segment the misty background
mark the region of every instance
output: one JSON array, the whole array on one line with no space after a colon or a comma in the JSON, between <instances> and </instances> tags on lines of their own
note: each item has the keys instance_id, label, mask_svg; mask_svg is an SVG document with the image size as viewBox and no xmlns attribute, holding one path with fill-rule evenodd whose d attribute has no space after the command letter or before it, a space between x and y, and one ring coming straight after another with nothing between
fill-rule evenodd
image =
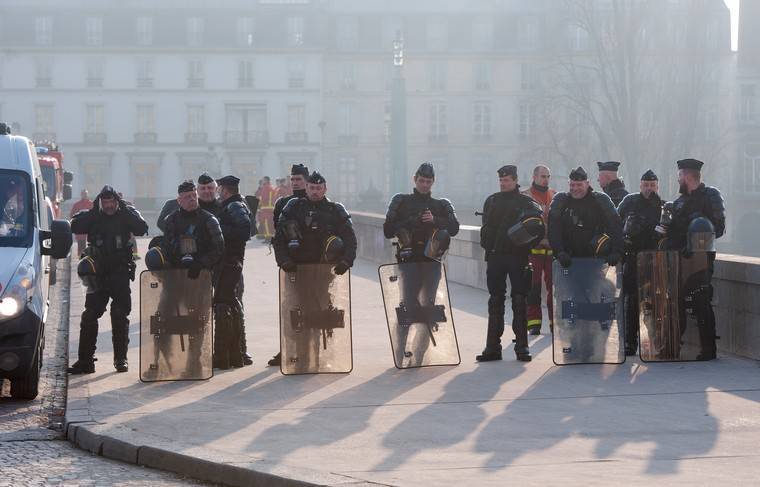
<instances>
[{"instance_id":1,"label":"misty background","mask_svg":"<svg viewBox=\"0 0 760 487\"><path fill-rule=\"evenodd\" d=\"M242 192L253 195L262 176L285 177L292 163L302 162L326 175L330 198L344 202L350 211L382 212L394 191L411 191L411 176L421 161L434 162L437 174L434 195L451 199L463 223L479 224L474 212L497 187L496 169L506 163L518 164L522 186L530 185L532 168L540 162L552 168L554 188L566 190L569 168L582 164L596 180L596 161L621 160L620 173L629 191L637 191L640 175L651 167L660 177L661 195L669 201L677 196L675 160L690 156L705 161L703 181L722 190L728 207L728 234L719 241L719 251L759 256L760 193L760 0L713 0L220 0L213 2L190 0L1 0L0 5L0 119L13 125L14 132L40 140L57 140L65 154L64 169L74 172L74 195L84 188L95 194L104 184L113 184L147 216L155 232L154 218L165 199L175 196L177 184L207 171L216 177L231 173L242 178Z\"/></svg>"}]
</instances>

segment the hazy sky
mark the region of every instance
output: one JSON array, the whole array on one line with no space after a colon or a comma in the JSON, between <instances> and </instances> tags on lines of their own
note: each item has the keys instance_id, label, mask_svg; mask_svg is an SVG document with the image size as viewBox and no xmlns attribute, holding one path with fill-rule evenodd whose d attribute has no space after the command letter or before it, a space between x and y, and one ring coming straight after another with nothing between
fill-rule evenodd
<instances>
[{"instance_id":1,"label":"hazy sky","mask_svg":"<svg viewBox=\"0 0 760 487\"><path fill-rule=\"evenodd\" d=\"M725 4L727 5L731 12L731 19L732 41L732 50L737 50L738 28L738 22L739 6L740 0L724 0Z\"/></svg>"}]
</instances>

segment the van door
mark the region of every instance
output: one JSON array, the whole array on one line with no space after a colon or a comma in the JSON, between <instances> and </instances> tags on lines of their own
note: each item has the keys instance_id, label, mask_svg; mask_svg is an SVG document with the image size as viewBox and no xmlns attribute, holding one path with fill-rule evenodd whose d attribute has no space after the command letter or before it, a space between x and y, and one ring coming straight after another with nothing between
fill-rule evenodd
<instances>
[{"instance_id":1,"label":"van door","mask_svg":"<svg viewBox=\"0 0 760 487\"><path fill-rule=\"evenodd\" d=\"M38 226L36 230L39 236L39 229L49 231L51 226L50 213L50 209L44 195L43 187L41 178L38 174L35 178L36 196L36 201L35 208L38 216L37 220ZM41 286L44 310L44 315L46 315L49 296L50 275L51 267L57 263L47 256L40 255L41 282ZM38 247L42 247L41 240Z\"/></svg>"}]
</instances>

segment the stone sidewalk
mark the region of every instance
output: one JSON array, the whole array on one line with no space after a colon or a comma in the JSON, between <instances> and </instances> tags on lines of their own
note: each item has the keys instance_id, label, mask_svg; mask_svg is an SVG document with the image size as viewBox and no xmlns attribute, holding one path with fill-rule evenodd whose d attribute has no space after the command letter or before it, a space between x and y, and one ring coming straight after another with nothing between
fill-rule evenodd
<instances>
[{"instance_id":1,"label":"stone sidewalk","mask_svg":"<svg viewBox=\"0 0 760 487\"><path fill-rule=\"evenodd\" d=\"M209 381L143 384L138 381L138 292L133 293L129 374L114 373L107 315L102 321L95 374L70 379L67 417L69 438L81 447L112 458L179 472L201 479L233 485L401 485L573 485L648 484L744 484L756 482L760 471L760 369L756 362L725 355L709 363L642 364L637 358L619 366L553 366L549 335L532 338L533 363L518 363L509 349L504 361L479 365L473 360L485 341L486 293L459 285L450 285L462 358L461 366L397 371L393 365L375 265L359 261L352 275L354 370L350 375L284 376L264 364L278 348L277 269L265 246L254 242L248 250L245 276L248 343L254 357L254 366L222 372ZM73 358L84 292L74 276L71 294L71 349Z\"/></svg>"}]
</instances>

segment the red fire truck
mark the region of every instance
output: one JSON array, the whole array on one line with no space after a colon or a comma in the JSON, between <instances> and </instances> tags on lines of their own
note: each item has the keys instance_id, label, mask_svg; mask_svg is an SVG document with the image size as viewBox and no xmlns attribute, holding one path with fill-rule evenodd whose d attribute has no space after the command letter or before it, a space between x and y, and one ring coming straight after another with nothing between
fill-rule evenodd
<instances>
[{"instance_id":1,"label":"red fire truck","mask_svg":"<svg viewBox=\"0 0 760 487\"><path fill-rule=\"evenodd\" d=\"M71 183L73 179L73 173L63 171L63 155L56 143L48 141L36 141L35 145L37 149L39 163L44 181L46 193L52 203L54 216L55 220L63 218L61 211L61 204L65 201L71 200L72 194L72 188Z\"/></svg>"}]
</instances>

